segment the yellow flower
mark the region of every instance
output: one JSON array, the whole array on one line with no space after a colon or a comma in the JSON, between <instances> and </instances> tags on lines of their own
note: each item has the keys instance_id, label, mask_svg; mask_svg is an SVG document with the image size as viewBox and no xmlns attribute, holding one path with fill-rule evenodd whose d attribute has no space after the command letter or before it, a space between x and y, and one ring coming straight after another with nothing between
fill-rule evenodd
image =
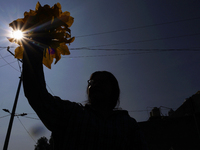
<instances>
[{"instance_id":1,"label":"yellow flower","mask_svg":"<svg viewBox=\"0 0 200 150\"><path fill-rule=\"evenodd\" d=\"M24 18L21 18L16 20L9 24L13 29L14 30L22 30L24 34L24 38L21 40L17 40L11 37L8 41L18 43L16 44L21 45L15 49L15 57L19 59L23 59L23 51L24 51L22 42L23 43L32 42L34 42L38 44L42 47L44 48L44 52L43 63L46 67L50 68L54 58L55 58L55 65L61 58L61 54L64 55L69 55L70 53L67 45L65 44L69 44L73 42L75 38L71 36L71 31L69 28L73 24L74 20L74 18L70 16L70 14L68 11L62 12L60 3L55 4L52 8L48 5L40 6L42 5L38 2L35 9L24 13ZM25 42L22 41L27 41Z\"/></svg>"}]
</instances>

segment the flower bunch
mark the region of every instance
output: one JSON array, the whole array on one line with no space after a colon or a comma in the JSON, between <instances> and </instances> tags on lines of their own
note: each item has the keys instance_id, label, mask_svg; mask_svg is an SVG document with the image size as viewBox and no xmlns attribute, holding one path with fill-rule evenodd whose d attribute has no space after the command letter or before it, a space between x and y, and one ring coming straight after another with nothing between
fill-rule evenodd
<instances>
[{"instance_id":1,"label":"flower bunch","mask_svg":"<svg viewBox=\"0 0 200 150\"><path fill-rule=\"evenodd\" d=\"M46 67L50 68L54 58L56 59L55 64L61 59L61 54L64 55L69 55L70 53L67 45L65 44L69 44L73 42L75 38L73 36L71 39L71 31L69 28L73 24L74 20L74 18L70 16L70 14L68 11L62 12L60 3L55 4L52 8L48 5L40 6L42 5L38 2L36 5L35 11L33 10L24 13L24 18L21 18L16 20L9 24L9 26L13 28L13 30L20 30L23 32L24 38L20 40L18 40L13 38L9 38L10 43L12 41L20 45L15 50L15 57L19 59L23 59L23 44L27 44L27 42L32 42L37 43L37 45L43 48L44 48L43 63Z\"/></svg>"}]
</instances>

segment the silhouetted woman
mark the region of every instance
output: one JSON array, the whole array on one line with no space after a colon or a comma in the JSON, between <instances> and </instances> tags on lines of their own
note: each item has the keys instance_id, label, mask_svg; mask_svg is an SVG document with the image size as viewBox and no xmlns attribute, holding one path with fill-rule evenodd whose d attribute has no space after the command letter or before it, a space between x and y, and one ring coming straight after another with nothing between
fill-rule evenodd
<instances>
[{"instance_id":1,"label":"silhouetted woman","mask_svg":"<svg viewBox=\"0 0 200 150\"><path fill-rule=\"evenodd\" d=\"M43 56L42 48L30 43L24 46L23 67L23 83L25 95L27 98L30 104L46 127L51 131L54 143L54 149L57 150L119 150L137 150L146 149L146 146L141 135L139 127L135 120L129 116L127 111L123 110L114 110L115 106L119 103L119 98L120 92L118 82L115 77L111 73L104 71L100 71L93 73L88 81L88 86L87 90L88 96L88 103L84 106L78 103L72 102L68 100L61 100L59 97L53 96L47 91L44 77L42 60Z\"/></svg>"}]
</instances>

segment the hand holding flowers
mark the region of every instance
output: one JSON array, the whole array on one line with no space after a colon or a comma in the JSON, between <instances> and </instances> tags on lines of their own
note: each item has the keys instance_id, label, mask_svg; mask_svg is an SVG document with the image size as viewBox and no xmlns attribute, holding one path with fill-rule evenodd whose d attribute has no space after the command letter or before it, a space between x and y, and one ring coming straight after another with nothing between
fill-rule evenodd
<instances>
[{"instance_id":1,"label":"hand holding flowers","mask_svg":"<svg viewBox=\"0 0 200 150\"><path fill-rule=\"evenodd\" d=\"M24 38L20 39L9 38L10 43L12 41L20 45L15 50L15 58L22 59L23 57L23 50L24 52L23 44L27 44L30 42L35 43L39 46L43 48L44 48L43 57L43 63L46 67L50 68L54 58L56 59L55 64L61 59L61 54L64 55L69 55L70 53L67 45L65 44L69 44L73 42L75 38L73 36L71 39L71 31L69 28L73 24L74 18L70 16L70 13L66 11L62 12L60 3L55 4L52 8L48 5L44 5L43 8L39 2L38 2L36 6L35 11L33 10L24 13L24 18L21 18L16 20L9 24L13 29L14 30L20 30L23 32Z\"/></svg>"}]
</instances>

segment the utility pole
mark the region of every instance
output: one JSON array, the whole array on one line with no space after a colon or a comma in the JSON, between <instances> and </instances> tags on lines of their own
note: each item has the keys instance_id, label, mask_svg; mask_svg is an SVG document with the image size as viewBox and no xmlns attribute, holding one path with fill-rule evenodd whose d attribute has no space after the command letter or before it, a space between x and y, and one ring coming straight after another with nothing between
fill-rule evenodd
<instances>
[{"instance_id":1,"label":"utility pole","mask_svg":"<svg viewBox=\"0 0 200 150\"><path fill-rule=\"evenodd\" d=\"M21 74L17 90L13 106L10 119L9 124L7 131L7 132L4 144L3 150L7 150L9 142L11 131L12 127L15 114L17 104L20 90L22 81L22 72ZM13 56L14 54L13 53L9 51L9 47L7 49Z\"/></svg>"}]
</instances>

